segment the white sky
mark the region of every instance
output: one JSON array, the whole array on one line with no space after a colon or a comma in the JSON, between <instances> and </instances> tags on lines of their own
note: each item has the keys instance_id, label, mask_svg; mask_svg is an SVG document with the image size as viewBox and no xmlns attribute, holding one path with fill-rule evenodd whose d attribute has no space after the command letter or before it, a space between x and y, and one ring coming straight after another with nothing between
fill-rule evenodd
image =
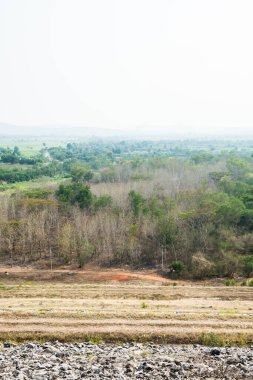
<instances>
[{"instance_id":1,"label":"white sky","mask_svg":"<svg viewBox=\"0 0 253 380\"><path fill-rule=\"evenodd\" d=\"M145 127L162 129L210 132L250 131L253 124L253 0L33 0L0 0L0 121L22 125L62 125L116 128L132 130Z\"/></svg>"}]
</instances>

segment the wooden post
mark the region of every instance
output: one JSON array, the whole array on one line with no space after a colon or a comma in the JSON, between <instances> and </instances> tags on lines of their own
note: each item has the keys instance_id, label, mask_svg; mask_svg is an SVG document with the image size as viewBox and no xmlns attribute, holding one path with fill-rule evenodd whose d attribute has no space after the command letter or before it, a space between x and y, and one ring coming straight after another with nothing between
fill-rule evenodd
<instances>
[{"instance_id":1,"label":"wooden post","mask_svg":"<svg viewBox=\"0 0 253 380\"><path fill-rule=\"evenodd\" d=\"M50 266L51 272L53 268L52 257L52 253L51 246L49 250L50 254Z\"/></svg>"}]
</instances>

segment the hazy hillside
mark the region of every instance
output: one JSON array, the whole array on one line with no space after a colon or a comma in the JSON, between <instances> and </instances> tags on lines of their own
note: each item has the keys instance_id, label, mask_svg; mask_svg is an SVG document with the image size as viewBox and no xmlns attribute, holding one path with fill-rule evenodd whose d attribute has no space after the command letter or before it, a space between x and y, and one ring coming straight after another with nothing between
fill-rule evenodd
<instances>
[{"instance_id":1,"label":"hazy hillside","mask_svg":"<svg viewBox=\"0 0 253 380\"><path fill-rule=\"evenodd\" d=\"M119 130L108 129L100 128L78 127L68 126L36 126L32 127L28 126L14 125L6 123L0 123L0 137L6 137L35 136L64 136L68 137L75 136L101 137L107 137L122 136L125 134Z\"/></svg>"}]
</instances>

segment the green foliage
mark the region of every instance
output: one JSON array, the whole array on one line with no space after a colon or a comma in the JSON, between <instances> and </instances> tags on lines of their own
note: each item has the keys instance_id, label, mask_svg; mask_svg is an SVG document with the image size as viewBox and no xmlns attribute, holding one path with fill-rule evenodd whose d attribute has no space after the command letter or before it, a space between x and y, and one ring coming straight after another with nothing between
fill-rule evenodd
<instances>
[{"instance_id":1,"label":"green foliage","mask_svg":"<svg viewBox=\"0 0 253 380\"><path fill-rule=\"evenodd\" d=\"M244 259L244 273L249 277L251 275L253 275L253 256L249 256Z\"/></svg>"},{"instance_id":2,"label":"green foliage","mask_svg":"<svg viewBox=\"0 0 253 380\"><path fill-rule=\"evenodd\" d=\"M227 160L227 167L229 171L235 180L240 180L245 178L246 174L250 171L250 167L248 163L244 160L238 157L232 157Z\"/></svg>"},{"instance_id":3,"label":"green foliage","mask_svg":"<svg viewBox=\"0 0 253 380\"><path fill-rule=\"evenodd\" d=\"M19 208L25 208L31 211L38 210L42 210L48 208L55 208L59 205L58 204L54 199L41 198L43 199L37 198L23 198L17 201L17 206L19 206Z\"/></svg>"},{"instance_id":4,"label":"green foliage","mask_svg":"<svg viewBox=\"0 0 253 380\"><path fill-rule=\"evenodd\" d=\"M91 343L95 345L98 345L103 343L103 341L101 337L100 336L92 335L90 336L88 335L85 340L89 343ZM93 356L89 357L91 358ZM91 355L93 354L89 354Z\"/></svg>"},{"instance_id":5,"label":"green foliage","mask_svg":"<svg viewBox=\"0 0 253 380\"><path fill-rule=\"evenodd\" d=\"M93 171L92 171L88 168L80 166L73 166L70 172L72 179L73 182L88 182L92 179L94 175Z\"/></svg>"},{"instance_id":6,"label":"green foliage","mask_svg":"<svg viewBox=\"0 0 253 380\"><path fill-rule=\"evenodd\" d=\"M5 284L1 283L0 284L0 290L7 290L8 288Z\"/></svg>"},{"instance_id":7,"label":"green foliage","mask_svg":"<svg viewBox=\"0 0 253 380\"><path fill-rule=\"evenodd\" d=\"M172 271L174 271L177 276L180 276L185 269L185 264L180 260L176 260L174 261L170 264L170 269L171 267Z\"/></svg>"},{"instance_id":8,"label":"green foliage","mask_svg":"<svg viewBox=\"0 0 253 380\"><path fill-rule=\"evenodd\" d=\"M87 185L82 184L78 183L72 183L74 184L67 185L65 186L61 184L56 192L56 196L60 201L65 202L72 204L78 204L81 209L87 209L91 208L93 200L93 196L89 186Z\"/></svg>"},{"instance_id":9,"label":"green foliage","mask_svg":"<svg viewBox=\"0 0 253 380\"><path fill-rule=\"evenodd\" d=\"M142 213L146 211L145 205L146 207L146 201L144 197L139 193L138 193L133 190L131 191L130 191L128 195L131 207L132 210L135 217L139 217Z\"/></svg>"},{"instance_id":10,"label":"green foliage","mask_svg":"<svg viewBox=\"0 0 253 380\"><path fill-rule=\"evenodd\" d=\"M140 229L138 224L131 224L129 228L129 233L131 237L138 237L139 233L140 233Z\"/></svg>"},{"instance_id":11,"label":"green foliage","mask_svg":"<svg viewBox=\"0 0 253 380\"><path fill-rule=\"evenodd\" d=\"M78 256L78 261L79 267L83 267L87 262L89 262L93 255L95 251L95 247L92 244L85 240L82 240L80 244Z\"/></svg>"},{"instance_id":12,"label":"green foliage","mask_svg":"<svg viewBox=\"0 0 253 380\"><path fill-rule=\"evenodd\" d=\"M237 197L240 198L245 197L247 193L250 189L250 186L246 183L242 181L235 181L229 177L224 177L220 180L219 185L219 187L226 193L231 196Z\"/></svg>"},{"instance_id":13,"label":"green foliage","mask_svg":"<svg viewBox=\"0 0 253 380\"><path fill-rule=\"evenodd\" d=\"M34 157L27 157L22 155L20 151L19 147L15 146L13 149L0 147L0 162L13 165L15 164L26 165L34 165L42 162L44 160L43 159L40 154L36 154L38 155Z\"/></svg>"},{"instance_id":14,"label":"green foliage","mask_svg":"<svg viewBox=\"0 0 253 380\"><path fill-rule=\"evenodd\" d=\"M132 179L134 181L146 181L152 178L151 177L151 176L146 174L140 173L135 173L131 175L130 179Z\"/></svg>"},{"instance_id":15,"label":"green foliage","mask_svg":"<svg viewBox=\"0 0 253 380\"><path fill-rule=\"evenodd\" d=\"M1 168L0 166L0 181L9 182L7 183L12 183L24 181L29 181L39 177L42 175L42 171L35 169L28 169L8 168Z\"/></svg>"},{"instance_id":16,"label":"green foliage","mask_svg":"<svg viewBox=\"0 0 253 380\"><path fill-rule=\"evenodd\" d=\"M143 161L144 160L140 157L134 157L131 162L132 169L133 168L135 169L138 168L142 165Z\"/></svg>"},{"instance_id":17,"label":"green foliage","mask_svg":"<svg viewBox=\"0 0 253 380\"><path fill-rule=\"evenodd\" d=\"M248 210L249 209L253 209L253 191L251 187L250 189L248 185L248 191L244 193L244 195L242 199L244 203Z\"/></svg>"},{"instance_id":18,"label":"green foliage","mask_svg":"<svg viewBox=\"0 0 253 380\"><path fill-rule=\"evenodd\" d=\"M150 217L159 219L163 217L169 212L172 210L174 205L172 201L168 198L161 200L154 196L147 202L147 212L152 216Z\"/></svg>"},{"instance_id":19,"label":"green foliage","mask_svg":"<svg viewBox=\"0 0 253 380\"><path fill-rule=\"evenodd\" d=\"M201 343L206 346L215 347L222 347L227 345L227 342L220 336L212 332L208 333L206 333L202 335L201 339Z\"/></svg>"},{"instance_id":20,"label":"green foliage","mask_svg":"<svg viewBox=\"0 0 253 380\"><path fill-rule=\"evenodd\" d=\"M112 197L108 195L105 195L98 197L93 194L92 193L89 186L81 183L71 183L73 184L65 185L61 184L56 192L56 196L61 202L79 205L80 209L87 209L97 211L101 209L110 208L112 205Z\"/></svg>"},{"instance_id":21,"label":"green foliage","mask_svg":"<svg viewBox=\"0 0 253 380\"><path fill-rule=\"evenodd\" d=\"M241 272L242 268L242 264L239 257L235 253L231 252L225 252L227 253L223 253L223 256L221 260L217 265L217 269L220 276L226 276L232 278L236 275Z\"/></svg>"},{"instance_id":22,"label":"green foliage","mask_svg":"<svg viewBox=\"0 0 253 380\"><path fill-rule=\"evenodd\" d=\"M219 186L221 181L227 178L231 178L229 176L230 173L222 171L218 171L220 172L210 172L209 174L209 178L210 178L214 181L217 186Z\"/></svg>"},{"instance_id":23,"label":"green foliage","mask_svg":"<svg viewBox=\"0 0 253 380\"><path fill-rule=\"evenodd\" d=\"M93 203L95 211L106 208L110 208L112 206L113 200L112 202L112 197L108 195L102 195L104 196L96 197L93 196Z\"/></svg>"},{"instance_id":24,"label":"green foliage","mask_svg":"<svg viewBox=\"0 0 253 380\"><path fill-rule=\"evenodd\" d=\"M100 173L101 178L101 182L115 182L117 179L117 175L115 169L116 168L110 167L106 168L103 168Z\"/></svg>"},{"instance_id":25,"label":"green foliage","mask_svg":"<svg viewBox=\"0 0 253 380\"><path fill-rule=\"evenodd\" d=\"M14 164L19 162L19 158L16 154L10 153L6 153L1 155L1 160L3 163L7 163Z\"/></svg>"},{"instance_id":26,"label":"green foliage","mask_svg":"<svg viewBox=\"0 0 253 380\"><path fill-rule=\"evenodd\" d=\"M49 190L35 189L33 190L26 190L22 192L22 195L25 197L30 198L34 198L45 199L49 197L52 193L53 192Z\"/></svg>"},{"instance_id":27,"label":"green foliage","mask_svg":"<svg viewBox=\"0 0 253 380\"><path fill-rule=\"evenodd\" d=\"M157 225L157 229L156 233L159 244L164 248L167 249L171 248L176 242L176 240L178 232L178 228L173 218L171 217L163 217L158 221Z\"/></svg>"},{"instance_id":28,"label":"green foliage","mask_svg":"<svg viewBox=\"0 0 253 380\"><path fill-rule=\"evenodd\" d=\"M161 265L161 251L164 268L170 266L176 275L200 278L211 276L251 276L253 268L253 180L251 152L252 146L246 142L163 141L104 141L96 139L78 143L72 141L63 146L48 147L44 144L42 151L32 157L25 157L18 147L0 148L0 188L3 196L2 209L2 221L0 225L0 241L3 254L16 252L17 261L38 255L48 257L49 245L61 262L65 258L67 263L77 263L81 266L94 258L96 262L136 265L140 267L146 265L157 267ZM56 185L43 183L45 176L54 178L54 183L63 183L55 193L45 189ZM15 182L34 181L40 177L41 189L37 183L15 185ZM93 194L88 183L93 183L100 196ZM131 187L126 203L125 191ZM109 195L102 192L107 187ZM238 156L230 152L238 150ZM124 195L120 193L124 186ZM20 189L15 194L15 187Z\"/></svg>"},{"instance_id":29,"label":"green foliage","mask_svg":"<svg viewBox=\"0 0 253 380\"><path fill-rule=\"evenodd\" d=\"M196 153L191 156L191 160L196 164L208 163L214 160L214 158L215 158L213 154L206 152L199 152L201 153Z\"/></svg>"},{"instance_id":30,"label":"green foliage","mask_svg":"<svg viewBox=\"0 0 253 380\"><path fill-rule=\"evenodd\" d=\"M227 196L226 194L220 195L219 193L219 200L217 196L216 199L216 204L214 204L215 208L216 208L215 212L217 217L220 219L221 223L223 223L227 225L235 225L239 223L242 215L245 213L245 207L242 201L239 199L233 196Z\"/></svg>"},{"instance_id":31,"label":"green foliage","mask_svg":"<svg viewBox=\"0 0 253 380\"><path fill-rule=\"evenodd\" d=\"M225 281L225 285L228 286L235 286L236 285L236 281L233 279L226 279Z\"/></svg>"},{"instance_id":32,"label":"green foliage","mask_svg":"<svg viewBox=\"0 0 253 380\"><path fill-rule=\"evenodd\" d=\"M238 225L249 231L253 231L253 210L250 210L246 209L241 215L239 220Z\"/></svg>"}]
</instances>

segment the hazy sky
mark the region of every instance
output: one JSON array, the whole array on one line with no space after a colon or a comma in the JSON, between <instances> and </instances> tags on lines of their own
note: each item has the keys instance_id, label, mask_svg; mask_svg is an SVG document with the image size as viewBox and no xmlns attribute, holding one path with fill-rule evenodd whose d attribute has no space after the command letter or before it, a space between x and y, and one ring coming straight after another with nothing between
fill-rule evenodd
<instances>
[{"instance_id":1,"label":"hazy sky","mask_svg":"<svg viewBox=\"0 0 253 380\"><path fill-rule=\"evenodd\" d=\"M253 0L33 0L0 0L0 121L22 125L69 125L129 129L147 127L160 129L210 132L217 131L228 132L253 130Z\"/></svg>"}]
</instances>

